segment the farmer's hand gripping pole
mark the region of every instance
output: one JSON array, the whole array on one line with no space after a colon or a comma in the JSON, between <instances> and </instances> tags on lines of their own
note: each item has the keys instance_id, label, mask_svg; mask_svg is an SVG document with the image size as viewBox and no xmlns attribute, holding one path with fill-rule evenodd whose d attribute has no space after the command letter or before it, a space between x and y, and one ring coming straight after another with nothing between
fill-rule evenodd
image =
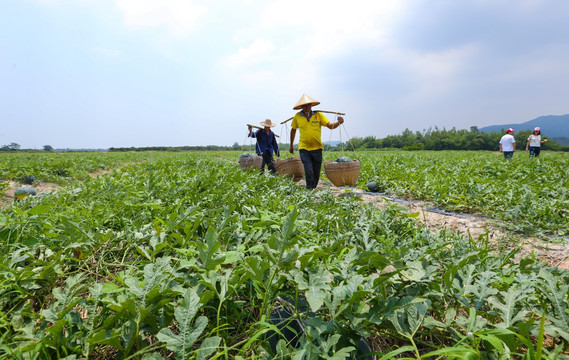
<instances>
[{"instance_id":1,"label":"farmer's hand gripping pole","mask_svg":"<svg viewBox=\"0 0 569 360\"><path fill-rule=\"evenodd\" d=\"M257 129L264 129L263 127L255 126L256 125L247 124L248 128L249 126ZM275 137L279 138L278 137L280 136L275 134Z\"/></svg>"}]
</instances>

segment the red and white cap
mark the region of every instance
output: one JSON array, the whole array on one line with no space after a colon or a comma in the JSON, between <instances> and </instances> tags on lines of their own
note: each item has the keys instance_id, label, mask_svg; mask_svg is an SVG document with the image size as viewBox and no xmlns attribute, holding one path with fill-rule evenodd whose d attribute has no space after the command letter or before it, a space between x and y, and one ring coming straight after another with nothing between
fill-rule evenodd
<instances>
[{"instance_id":1,"label":"red and white cap","mask_svg":"<svg viewBox=\"0 0 569 360\"><path fill-rule=\"evenodd\" d=\"M535 132L536 131L540 131L540 127L535 127L533 131Z\"/></svg>"},{"instance_id":2,"label":"red and white cap","mask_svg":"<svg viewBox=\"0 0 569 360\"><path fill-rule=\"evenodd\" d=\"M508 133L513 133L516 131L514 129L510 128L509 128L505 131Z\"/></svg>"}]
</instances>

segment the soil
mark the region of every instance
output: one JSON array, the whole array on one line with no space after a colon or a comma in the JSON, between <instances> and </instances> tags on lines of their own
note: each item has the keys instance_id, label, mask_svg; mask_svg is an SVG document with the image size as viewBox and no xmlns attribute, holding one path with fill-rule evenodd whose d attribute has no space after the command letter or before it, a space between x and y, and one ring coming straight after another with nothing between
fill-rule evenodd
<instances>
[{"instance_id":1,"label":"soil","mask_svg":"<svg viewBox=\"0 0 569 360\"><path fill-rule=\"evenodd\" d=\"M8 181L9 186L5 194L0 194L0 207L6 206L13 201L15 197L15 193L18 188L25 186L31 187L36 190L36 195L39 195L41 193L48 193L59 190L61 186L57 184L44 182L35 183L31 185L27 185L19 182L13 181Z\"/></svg>"},{"instance_id":2,"label":"soil","mask_svg":"<svg viewBox=\"0 0 569 360\"><path fill-rule=\"evenodd\" d=\"M8 181L9 186L5 194L0 194L0 207L6 206L14 200L16 190L20 187L27 186L31 187L36 190L36 195L39 195L41 193L48 193L58 191L62 186L54 183L44 182L36 182L31 185L24 184L20 182L14 181ZM99 170L95 172L88 174L93 178L110 173L113 170L106 169L104 170Z\"/></svg>"},{"instance_id":3,"label":"soil","mask_svg":"<svg viewBox=\"0 0 569 360\"><path fill-rule=\"evenodd\" d=\"M497 248L508 249L515 247L522 247L515 257L518 261L521 257L536 256L550 265L563 269L569 269L569 241L560 238L527 236L509 231L498 221L488 218L481 214L467 214L447 212L442 210L427 202L400 199L383 194L367 192L361 189L350 187L337 187L327 181L320 181L317 189L331 189L336 196L357 196L367 203L372 203L380 209L394 203L407 208L410 213L419 213L418 220L431 230L437 232L443 229L456 231L465 236L471 236L474 240L487 234L489 243ZM301 180L297 185L305 187L305 181Z\"/></svg>"}]
</instances>

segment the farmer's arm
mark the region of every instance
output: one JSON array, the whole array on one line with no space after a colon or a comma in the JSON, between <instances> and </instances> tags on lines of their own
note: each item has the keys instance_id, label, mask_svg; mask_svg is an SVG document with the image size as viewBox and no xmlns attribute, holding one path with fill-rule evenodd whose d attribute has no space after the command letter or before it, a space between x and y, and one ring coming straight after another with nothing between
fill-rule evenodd
<instances>
[{"instance_id":1,"label":"farmer's arm","mask_svg":"<svg viewBox=\"0 0 569 360\"><path fill-rule=\"evenodd\" d=\"M290 138L290 146L289 151L292 155L294 153L294 149L293 145L296 133L296 129L294 128L291 129Z\"/></svg>"},{"instance_id":2,"label":"farmer's arm","mask_svg":"<svg viewBox=\"0 0 569 360\"><path fill-rule=\"evenodd\" d=\"M344 123L344 120L342 116L338 117L338 121L333 123L330 123L330 122L325 126L330 129L334 129L336 128L343 123Z\"/></svg>"},{"instance_id":3,"label":"farmer's arm","mask_svg":"<svg viewBox=\"0 0 569 360\"><path fill-rule=\"evenodd\" d=\"M256 136L256 132L252 132L252 126L249 125L248 128L249 131L248 136L249 137L255 138Z\"/></svg>"},{"instance_id":4,"label":"farmer's arm","mask_svg":"<svg viewBox=\"0 0 569 360\"><path fill-rule=\"evenodd\" d=\"M276 137L273 136L272 145L275 153L277 157L280 157L280 150L278 144L276 140Z\"/></svg>"}]
</instances>

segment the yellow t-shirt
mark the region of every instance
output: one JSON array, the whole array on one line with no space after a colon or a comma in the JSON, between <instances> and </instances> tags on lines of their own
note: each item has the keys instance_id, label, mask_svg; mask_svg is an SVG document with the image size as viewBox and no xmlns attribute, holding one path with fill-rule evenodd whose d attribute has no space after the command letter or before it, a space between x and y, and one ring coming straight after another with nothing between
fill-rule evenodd
<instances>
[{"instance_id":1,"label":"yellow t-shirt","mask_svg":"<svg viewBox=\"0 0 569 360\"><path fill-rule=\"evenodd\" d=\"M291 127L300 130L299 149L309 150L307 151L322 149L324 148L321 139L321 126L327 126L329 120L321 113L316 111L312 111L312 115L309 121L307 119L304 115L303 111L296 113L293 119Z\"/></svg>"}]
</instances>

